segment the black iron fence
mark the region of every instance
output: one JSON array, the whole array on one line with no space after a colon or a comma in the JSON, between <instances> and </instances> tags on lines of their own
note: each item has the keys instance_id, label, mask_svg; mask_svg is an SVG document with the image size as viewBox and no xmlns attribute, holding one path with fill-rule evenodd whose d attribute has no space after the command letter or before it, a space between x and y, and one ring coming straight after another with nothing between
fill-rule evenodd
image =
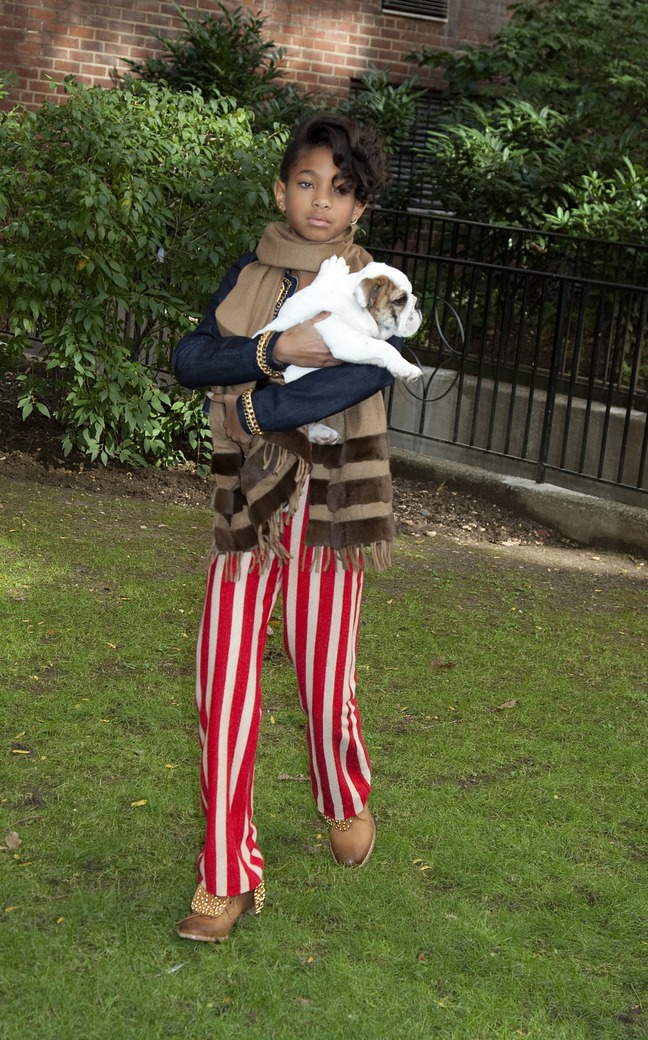
<instances>
[{"instance_id":1,"label":"black iron fence","mask_svg":"<svg viewBox=\"0 0 648 1040\"><path fill-rule=\"evenodd\" d=\"M390 427L402 446L418 449L444 445L462 449L464 459L484 466L484 456L501 456L522 475L574 485L578 481L602 491L602 484L638 493L642 505L648 488L648 247L465 222L437 214L373 210L367 224L367 245L375 258L404 269L414 286L425 314L422 328L408 348L424 370L424 379L413 386L396 385L389 398Z\"/></svg>"}]
</instances>

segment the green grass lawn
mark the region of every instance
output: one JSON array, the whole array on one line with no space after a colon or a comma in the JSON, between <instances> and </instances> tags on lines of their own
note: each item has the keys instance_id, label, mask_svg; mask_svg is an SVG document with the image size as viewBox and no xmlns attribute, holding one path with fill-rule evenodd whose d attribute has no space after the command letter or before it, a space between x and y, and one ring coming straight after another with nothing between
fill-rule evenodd
<instances>
[{"instance_id":1,"label":"green grass lawn","mask_svg":"<svg viewBox=\"0 0 648 1040\"><path fill-rule=\"evenodd\" d=\"M198 801L198 753L193 701L193 655L209 536L209 516L197 510L0 480L0 606L3 632L0 675L0 1035L50 1040L154 1040L169 1038L492 1040L630 1040L648 1035L648 882L646 838L646 732L648 617L648 568L621 556L471 545L436 539L402 539L392 571L368 576L359 654L359 698L375 774L372 801L379 831L374 857L363 871L336 868L311 798L303 733L291 669L282 654L279 616L268 646L255 815L266 860L267 906L260 918L244 918L223 947L176 939L173 924L188 912L202 830Z\"/></svg>"}]
</instances>

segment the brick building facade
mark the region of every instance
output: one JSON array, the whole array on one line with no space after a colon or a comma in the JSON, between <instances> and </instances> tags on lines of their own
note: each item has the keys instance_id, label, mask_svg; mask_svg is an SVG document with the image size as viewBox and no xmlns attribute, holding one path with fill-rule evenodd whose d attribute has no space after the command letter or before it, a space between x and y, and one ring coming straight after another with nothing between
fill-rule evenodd
<instances>
[{"instance_id":1,"label":"brick building facade","mask_svg":"<svg viewBox=\"0 0 648 1040\"><path fill-rule=\"evenodd\" d=\"M325 6L305 3L301 0L264 0L251 4L241 3L265 19L265 37L286 48L285 77L310 90L341 98L347 96L351 79L362 77L370 66L389 67L395 83L416 72L426 85L434 86L434 74L407 62L408 52L426 47L449 48L483 41L506 20L509 0L340 0L329 0ZM125 58L140 60L160 50L152 31L175 37L182 26L173 3L161 0L67 0L0 0L0 69L12 71L17 78L9 102L36 108L46 99L62 95L59 88L54 95L47 80L58 83L70 73L88 85L112 86L112 69L126 73ZM184 6L188 17L200 13L218 13L217 5L206 0Z\"/></svg>"}]
</instances>

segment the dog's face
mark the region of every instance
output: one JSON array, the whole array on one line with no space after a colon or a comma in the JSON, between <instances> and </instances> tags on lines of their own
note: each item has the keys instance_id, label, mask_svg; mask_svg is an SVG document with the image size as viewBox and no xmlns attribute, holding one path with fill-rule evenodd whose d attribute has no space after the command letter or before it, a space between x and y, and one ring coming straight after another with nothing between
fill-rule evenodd
<instances>
[{"instance_id":1,"label":"dog's face","mask_svg":"<svg viewBox=\"0 0 648 1040\"><path fill-rule=\"evenodd\" d=\"M355 296L359 303L369 311L378 326L380 338L386 340L394 335L407 338L415 334L421 325L422 317L416 296L412 292L411 284L402 273L398 272L399 276L397 280L385 274L364 278L355 291Z\"/></svg>"}]
</instances>

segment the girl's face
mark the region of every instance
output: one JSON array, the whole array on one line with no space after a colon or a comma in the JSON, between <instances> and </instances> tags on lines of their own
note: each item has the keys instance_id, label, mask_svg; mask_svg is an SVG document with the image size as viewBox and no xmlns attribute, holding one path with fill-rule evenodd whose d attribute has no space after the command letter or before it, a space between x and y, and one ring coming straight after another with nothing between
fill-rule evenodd
<instances>
[{"instance_id":1,"label":"girl's face","mask_svg":"<svg viewBox=\"0 0 648 1040\"><path fill-rule=\"evenodd\" d=\"M341 234L362 215L366 204L357 201L353 190L345 186L342 173L334 163L331 150L326 146L319 146L310 150L302 152L291 169L286 182L276 181L274 187L277 204L286 217L288 223L295 232L308 241L326 243Z\"/></svg>"}]
</instances>

